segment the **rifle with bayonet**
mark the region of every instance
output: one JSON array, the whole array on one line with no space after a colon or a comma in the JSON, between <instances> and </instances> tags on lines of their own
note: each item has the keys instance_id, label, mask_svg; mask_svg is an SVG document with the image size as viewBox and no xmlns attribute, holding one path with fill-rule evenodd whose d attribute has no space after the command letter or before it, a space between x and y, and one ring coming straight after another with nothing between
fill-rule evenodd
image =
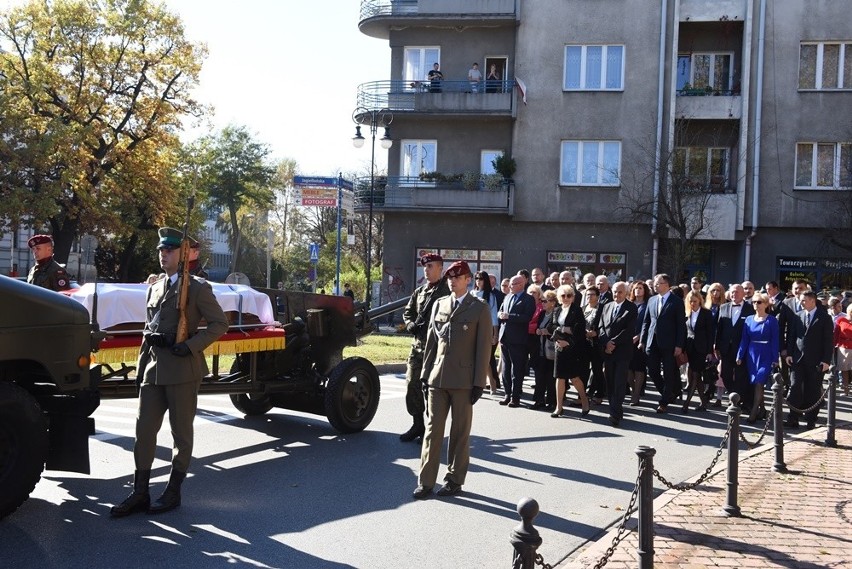
<instances>
[{"instance_id":1,"label":"rifle with bayonet","mask_svg":"<svg viewBox=\"0 0 852 569\"><path fill-rule=\"evenodd\" d=\"M192 194L187 201L187 213L183 230L183 234L180 249L180 258L178 270L179 278L178 286L177 305L179 316L178 326L176 334L175 344L179 344L188 340L188 334L187 305L189 290L189 285L191 277L189 269L189 260L191 245L190 239L188 234L191 214L193 208L194 198Z\"/></svg>"}]
</instances>

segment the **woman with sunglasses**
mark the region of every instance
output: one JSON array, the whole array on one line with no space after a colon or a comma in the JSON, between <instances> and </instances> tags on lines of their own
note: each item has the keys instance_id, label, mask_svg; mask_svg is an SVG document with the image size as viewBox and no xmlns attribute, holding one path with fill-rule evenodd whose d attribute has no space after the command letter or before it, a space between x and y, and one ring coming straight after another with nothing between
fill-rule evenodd
<instances>
[{"instance_id":1,"label":"woman with sunglasses","mask_svg":"<svg viewBox=\"0 0 852 569\"><path fill-rule=\"evenodd\" d=\"M589 402L581 376L583 372L583 353L585 341L586 322L579 301L575 301L575 293L573 287L569 285L561 285L557 291L557 297L561 304L552 320L551 331L556 342L556 362L555 366L556 386L556 408L550 417L556 418L562 415L566 388L566 380L569 380L577 391L581 404L583 417L589 413Z\"/></svg>"},{"instance_id":2,"label":"woman with sunglasses","mask_svg":"<svg viewBox=\"0 0 852 569\"><path fill-rule=\"evenodd\" d=\"M500 304L496 292L492 287L489 274L484 271L479 271L475 273L473 294L488 304L490 311L492 323L492 344L488 377L489 388L490 394L494 395L499 384L499 377L495 354L497 346L499 333L499 322L497 316L497 312Z\"/></svg>"},{"instance_id":3,"label":"woman with sunglasses","mask_svg":"<svg viewBox=\"0 0 852 569\"><path fill-rule=\"evenodd\" d=\"M647 284L643 281L639 280L632 283L628 299L637 306L637 316L633 338L634 352L629 367L628 383L631 391L630 407L638 405L643 392L647 371L647 357L644 350L636 349L639 341L647 307L647 302L651 294Z\"/></svg>"},{"instance_id":4,"label":"woman with sunglasses","mask_svg":"<svg viewBox=\"0 0 852 569\"><path fill-rule=\"evenodd\" d=\"M705 369L713 358L714 327L710 310L702 306L704 301L700 293L692 290L687 293L685 305L686 313L687 335L685 348L688 358L688 367L687 371L688 383L687 393L682 408L683 413L688 413L690 400L697 389L701 402L695 411L705 411L710 400L703 382Z\"/></svg>"},{"instance_id":5,"label":"woman with sunglasses","mask_svg":"<svg viewBox=\"0 0 852 569\"><path fill-rule=\"evenodd\" d=\"M753 408L747 420L750 424L766 417L766 410L763 404L764 387L770 379L773 370L779 359L779 328L778 323L774 315L768 313L770 308L769 297L764 293L755 293L752 299L752 305L755 310L755 314L748 316L743 326L742 337L736 360L737 365L746 365L750 381L755 390Z\"/></svg>"}]
</instances>

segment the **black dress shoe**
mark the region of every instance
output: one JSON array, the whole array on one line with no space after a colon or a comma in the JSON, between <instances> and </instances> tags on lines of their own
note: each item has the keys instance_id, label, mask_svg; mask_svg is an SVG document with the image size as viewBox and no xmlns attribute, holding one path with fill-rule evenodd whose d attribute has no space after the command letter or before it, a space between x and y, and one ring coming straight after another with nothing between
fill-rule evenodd
<instances>
[{"instance_id":1,"label":"black dress shoe","mask_svg":"<svg viewBox=\"0 0 852 569\"><path fill-rule=\"evenodd\" d=\"M405 442L411 442L417 439L422 437L425 432L425 426L422 423L413 425L408 431L399 435L400 441Z\"/></svg>"},{"instance_id":2,"label":"black dress shoe","mask_svg":"<svg viewBox=\"0 0 852 569\"><path fill-rule=\"evenodd\" d=\"M415 490L412 495L413 499L420 500L427 499L432 493L432 488L430 487L418 486Z\"/></svg>"},{"instance_id":3,"label":"black dress shoe","mask_svg":"<svg viewBox=\"0 0 852 569\"><path fill-rule=\"evenodd\" d=\"M504 406L509 404L511 400L509 397L505 397L505 398L499 401L499 405L503 405Z\"/></svg>"},{"instance_id":4,"label":"black dress shoe","mask_svg":"<svg viewBox=\"0 0 852 569\"><path fill-rule=\"evenodd\" d=\"M619 419L612 416L609 416L609 423L614 427L618 427L620 423Z\"/></svg>"},{"instance_id":5,"label":"black dress shoe","mask_svg":"<svg viewBox=\"0 0 852 569\"><path fill-rule=\"evenodd\" d=\"M807 429L810 430L815 429L816 427L816 423L814 422L808 422L807 425Z\"/></svg>"},{"instance_id":6,"label":"black dress shoe","mask_svg":"<svg viewBox=\"0 0 852 569\"><path fill-rule=\"evenodd\" d=\"M788 419L789 420L785 420L783 424L785 428L792 429L799 429L800 427L798 421L792 421Z\"/></svg>"},{"instance_id":7,"label":"black dress shoe","mask_svg":"<svg viewBox=\"0 0 852 569\"><path fill-rule=\"evenodd\" d=\"M659 405L656 409L656 413L659 414L665 414L667 411L667 406L665 405Z\"/></svg>"},{"instance_id":8,"label":"black dress shoe","mask_svg":"<svg viewBox=\"0 0 852 569\"><path fill-rule=\"evenodd\" d=\"M564 410L560 410L552 412L550 416L553 418L558 418L562 415L563 411Z\"/></svg>"},{"instance_id":9,"label":"black dress shoe","mask_svg":"<svg viewBox=\"0 0 852 569\"><path fill-rule=\"evenodd\" d=\"M437 495L443 497L459 495L462 491L462 486L451 481L447 481L443 487L437 491Z\"/></svg>"},{"instance_id":10,"label":"black dress shoe","mask_svg":"<svg viewBox=\"0 0 852 569\"><path fill-rule=\"evenodd\" d=\"M512 408L516 408L520 407L520 401L518 400L513 399L508 403L508 407Z\"/></svg>"}]
</instances>

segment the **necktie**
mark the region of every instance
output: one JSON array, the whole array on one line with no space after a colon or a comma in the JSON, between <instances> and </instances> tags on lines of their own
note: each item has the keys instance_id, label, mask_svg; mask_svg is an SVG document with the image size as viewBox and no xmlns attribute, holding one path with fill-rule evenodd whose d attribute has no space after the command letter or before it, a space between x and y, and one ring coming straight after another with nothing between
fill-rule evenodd
<instances>
[{"instance_id":1,"label":"necktie","mask_svg":"<svg viewBox=\"0 0 852 569\"><path fill-rule=\"evenodd\" d=\"M453 311L455 311L458 307L460 303L459 300L454 300L453 303Z\"/></svg>"},{"instance_id":2,"label":"necktie","mask_svg":"<svg viewBox=\"0 0 852 569\"><path fill-rule=\"evenodd\" d=\"M657 307L657 316L659 316L662 310L664 303L664 297L660 297Z\"/></svg>"},{"instance_id":3,"label":"necktie","mask_svg":"<svg viewBox=\"0 0 852 569\"><path fill-rule=\"evenodd\" d=\"M516 294L512 294L507 307L507 312L510 312L515 303L517 299L517 295Z\"/></svg>"},{"instance_id":4,"label":"necktie","mask_svg":"<svg viewBox=\"0 0 852 569\"><path fill-rule=\"evenodd\" d=\"M805 322L806 326L806 328L809 327L811 320L811 316L810 312L806 312Z\"/></svg>"}]
</instances>

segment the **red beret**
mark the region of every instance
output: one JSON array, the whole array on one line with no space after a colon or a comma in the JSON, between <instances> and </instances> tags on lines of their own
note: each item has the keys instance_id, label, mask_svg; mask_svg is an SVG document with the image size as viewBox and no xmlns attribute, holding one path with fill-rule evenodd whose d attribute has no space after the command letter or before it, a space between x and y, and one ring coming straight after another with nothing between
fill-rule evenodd
<instances>
[{"instance_id":1,"label":"red beret","mask_svg":"<svg viewBox=\"0 0 852 569\"><path fill-rule=\"evenodd\" d=\"M455 261L444 273L444 277L458 277L472 274L468 265L465 261Z\"/></svg>"},{"instance_id":2,"label":"red beret","mask_svg":"<svg viewBox=\"0 0 852 569\"><path fill-rule=\"evenodd\" d=\"M443 262L443 258L440 255L433 253L423 255L420 259L420 263L423 267L430 262Z\"/></svg>"},{"instance_id":3,"label":"red beret","mask_svg":"<svg viewBox=\"0 0 852 569\"><path fill-rule=\"evenodd\" d=\"M49 244L53 245L53 241L51 235L40 234L39 235L35 235L28 240L28 247L31 248L35 247L36 245L45 244L49 243Z\"/></svg>"}]
</instances>

